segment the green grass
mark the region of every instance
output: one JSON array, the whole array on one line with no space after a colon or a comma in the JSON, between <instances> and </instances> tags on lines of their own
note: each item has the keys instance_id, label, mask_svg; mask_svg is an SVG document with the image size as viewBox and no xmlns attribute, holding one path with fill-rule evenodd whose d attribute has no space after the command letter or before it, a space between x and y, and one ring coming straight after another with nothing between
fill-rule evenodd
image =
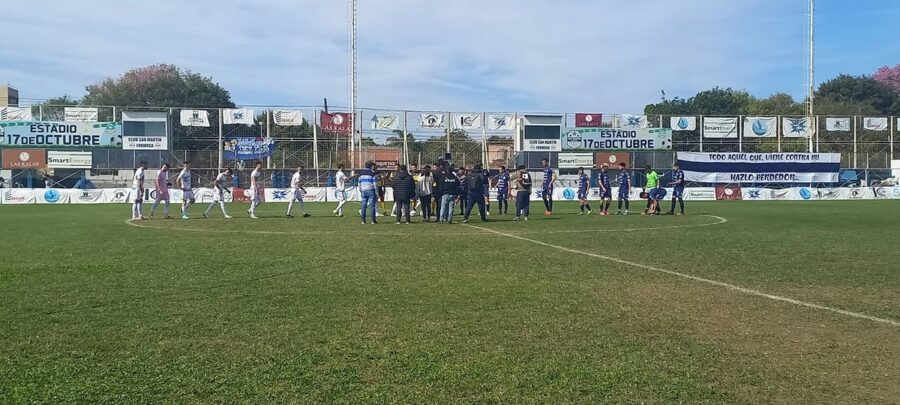
<instances>
[{"instance_id":1,"label":"green grass","mask_svg":"<svg viewBox=\"0 0 900 405\"><path fill-rule=\"evenodd\" d=\"M478 227L580 251L711 279L807 302L896 321L900 319L900 210L895 201L833 202L689 202L686 217L580 217L574 204L559 203L554 217L534 215L528 223L514 223L507 217L485 225L392 224L360 225L358 217L333 218L333 204L311 204L313 218L282 219L284 205L264 204L260 221L238 216L247 206L229 206L236 219L142 221L139 228L126 223L129 206L0 206L0 403L414 402L418 403L479 402L900 403L900 327L773 300L634 266L499 235Z\"/></svg>"}]
</instances>

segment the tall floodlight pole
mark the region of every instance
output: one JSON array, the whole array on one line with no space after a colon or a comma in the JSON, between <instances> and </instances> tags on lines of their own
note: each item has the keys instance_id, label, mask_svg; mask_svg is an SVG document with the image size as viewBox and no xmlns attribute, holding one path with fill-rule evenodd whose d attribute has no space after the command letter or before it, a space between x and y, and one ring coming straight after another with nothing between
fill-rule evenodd
<instances>
[{"instance_id":1,"label":"tall floodlight pole","mask_svg":"<svg viewBox=\"0 0 900 405\"><path fill-rule=\"evenodd\" d=\"M814 112L814 88L815 84L814 67L814 55L815 27L814 23L815 7L815 0L809 0L808 29L808 81L808 93L807 114L810 126L815 125L815 136L818 136L818 124L815 119ZM813 153L813 133L810 133L809 142L809 152Z\"/></svg>"},{"instance_id":2,"label":"tall floodlight pole","mask_svg":"<svg viewBox=\"0 0 900 405\"><path fill-rule=\"evenodd\" d=\"M349 0L350 24L350 56L349 60L350 80L350 93L349 102L351 125L351 143L358 145L358 149L351 147L351 150L356 149L357 153L361 153L361 139L357 142L357 126L356 107L358 90L357 87L357 18L358 14L357 10L357 0ZM351 165L353 165L357 158L356 156L351 156Z\"/></svg>"}]
</instances>

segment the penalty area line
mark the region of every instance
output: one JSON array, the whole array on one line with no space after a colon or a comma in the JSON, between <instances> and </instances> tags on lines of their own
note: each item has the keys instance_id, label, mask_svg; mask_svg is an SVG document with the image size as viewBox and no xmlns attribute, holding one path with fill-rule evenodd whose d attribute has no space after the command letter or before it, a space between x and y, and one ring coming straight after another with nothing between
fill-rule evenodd
<instances>
[{"instance_id":1,"label":"penalty area line","mask_svg":"<svg viewBox=\"0 0 900 405\"><path fill-rule=\"evenodd\" d=\"M863 319L896 327L900 327L900 322L890 319L877 317L861 313L826 306L807 302L788 297L780 296L728 283L657 267L625 260L609 256L577 250L532 239L517 235L469 224L464 225L499 235L571 253L578 254L642 269L665 274L720 287L748 295L760 297L797 306L829 312L859 319Z\"/></svg>"}]
</instances>

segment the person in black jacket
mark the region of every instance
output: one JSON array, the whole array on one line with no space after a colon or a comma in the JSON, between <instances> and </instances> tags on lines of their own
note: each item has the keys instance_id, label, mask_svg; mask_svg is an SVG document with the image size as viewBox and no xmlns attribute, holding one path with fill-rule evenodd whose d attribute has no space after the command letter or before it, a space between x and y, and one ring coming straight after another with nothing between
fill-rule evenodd
<instances>
[{"instance_id":1,"label":"person in black jacket","mask_svg":"<svg viewBox=\"0 0 900 405\"><path fill-rule=\"evenodd\" d=\"M455 203L458 192L458 186L459 180L454 172L455 167L442 168L443 172L434 178L440 191L441 197L439 213L439 218L441 223L452 223L453 212L455 208Z\"/></svg>"},{"instance_id":2,"label":"person in black jacket","mask_svg":"<svg viewBox=\"0 0 900 405\"><path fill-rule=\"evenodd\" d=\"M410 202L415 196L415 186L413 177L409 175L406 165L399 165L396 173L395 171L393 182L393 196L397 206L396 214L397 224L401 224L401 217L405 215L405 223L410 224Z\"/></svg>"},{"instance_id":3,"label":"person in black jacket","mask_svg":"<svg viewBox=\"0 0 900 405\"><path fill-rule=\"evenodd\" d=\"M471 172L467 176L466 186L468 190L466 208L463 223L467 223L471 212L475 204L477 204L482 222L488 222L486 216L484 191L485 177L483 173L481 164L476 164Z\"/></svg>"}]
</instances>

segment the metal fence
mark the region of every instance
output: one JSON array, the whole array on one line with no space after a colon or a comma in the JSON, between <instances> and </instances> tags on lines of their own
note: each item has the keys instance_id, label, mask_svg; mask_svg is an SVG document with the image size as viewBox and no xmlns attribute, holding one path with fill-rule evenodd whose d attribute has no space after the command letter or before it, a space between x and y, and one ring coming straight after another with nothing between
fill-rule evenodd
<instances>
[{"instance_id":1,"label":"metal fence","mask_svg":"<svg viewBox=\"0 0 900 405\"><path fill-rule=\"evenodd\" d=\"M516 120L531 113L491 112L477 113L483 121L479 129L462 129L452 121L459 113L380 109L361 109L356 112L357 121L354 126L355 142L351 142L351 134L325 131L319 119L320 108L313 106L253 106L255 118L252 125L222 123L223 109L206 109L209 119L209 127L181 126L179 120L182 108L98 106L99 121L121 121L123 111L161 111L169 114L172 131L168 150L158 151L110 149L86 149L93 153L93 176L117 177L117 170L131 170L144 160L152 167L165 162L175 165L188 160L202 177L213 177L216 169L232 167L241 178L252 162L223 159L223 140L232 137L259 137L273 139L276 145L275 153L262 161L269 169L287 169L305 165L310 177L320 184L327 183L329 175L338 165L357 166L364 161L416 163L422 165L431 164L449 153L456 165L472 167L476 163L495 168L501 165L512 166L520 164L538 168L540 159L545 158L556 161L558 153L521 152L518 147L520 126L494 130L488 129L487 117L497 115L513 116ZM864 117L850 116L853 126L845 131L826 131L826 116L813 117L814 133L810 138L789 138L781 136L781 116L777 120L777 136L772 138L747 137L742 132L743 116L738 116L737 137L722 139L703 138L702 130L703 116L695 115L699 123L694 131L673 131L672 151L630 151L632 167L669 167L674 161L676 151L765 152L832 152L841 154L841 167L857 171L866 178L888 177L898 140L897 117L889 117L889 127L882 131L866 130L863 124ZM278 109L302 110L304 118L303 125L283 126L275 124L271 113ZM64 106L32 106L33 117L45 121L63 121ZM670 116L660 115L646 117L650 127L670 127ZM575 113L538 113L559 116L563 127L575 127ZM388 126L377 126L372 123L378 115L396 116L400 119ZM614 127L620 114L603 113L600 126ZM429 114L439 115L444 121L442 125L424 125L422 119ZM109 181L125 183L126 176Z\"/></svg>"}]
</instances>

